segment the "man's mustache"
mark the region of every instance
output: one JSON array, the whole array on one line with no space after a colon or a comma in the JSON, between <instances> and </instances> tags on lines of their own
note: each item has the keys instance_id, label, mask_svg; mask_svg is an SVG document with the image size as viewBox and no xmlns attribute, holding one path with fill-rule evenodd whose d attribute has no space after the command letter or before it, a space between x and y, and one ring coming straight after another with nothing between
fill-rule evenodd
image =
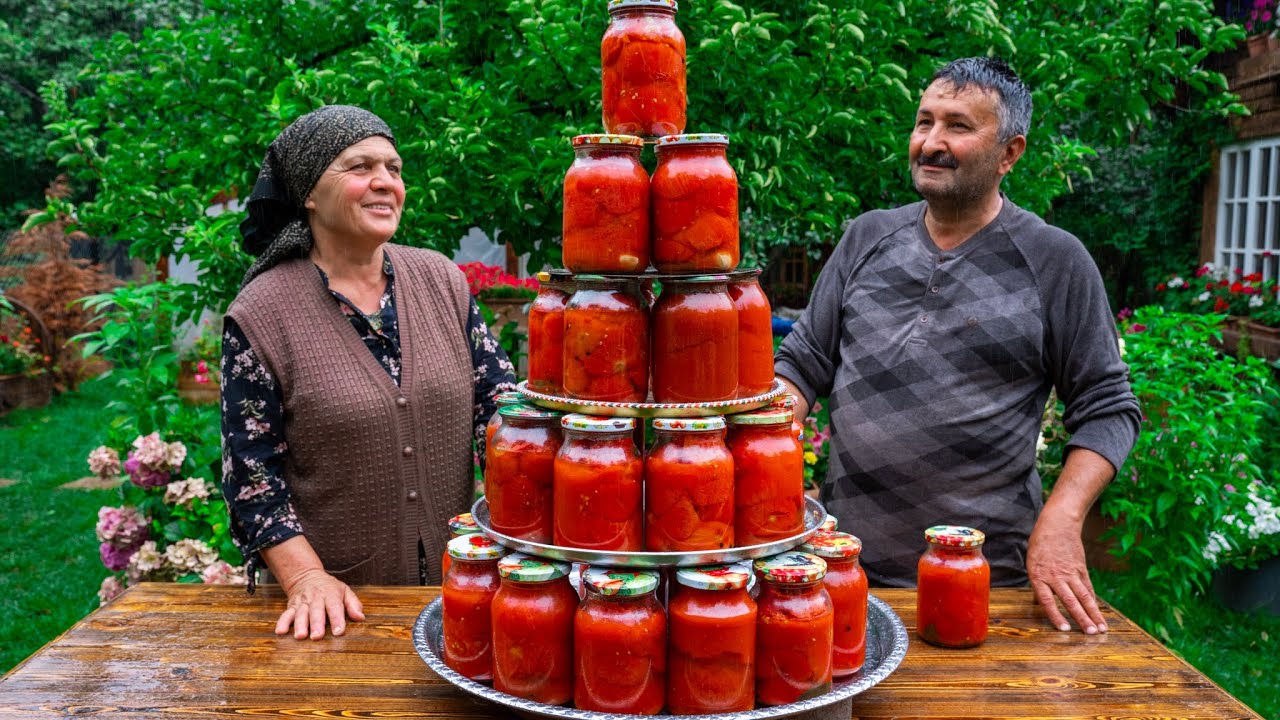
<instances>
[{"instance_id":1,"label":"man's mustache","mask_svg":"<svg viewBox=\"0 0 1280 720\"><path fill-rule=\"evenodd\" d=\"M931 156L922 155L917 161L918 165L954 169L958 166L954 156L943 153L938 153Z\"/></svg>"}]
</instances>

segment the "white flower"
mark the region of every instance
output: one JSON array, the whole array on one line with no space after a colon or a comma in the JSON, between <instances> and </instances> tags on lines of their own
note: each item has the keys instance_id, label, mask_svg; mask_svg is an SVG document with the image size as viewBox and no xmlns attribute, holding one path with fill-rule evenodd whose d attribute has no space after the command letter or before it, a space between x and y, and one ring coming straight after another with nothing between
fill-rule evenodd
<instances>
[{"instance_id":1,"label":"white flower","mask_svg":"<svg viewBox=\"0 0 1280 720\"><path fill-rule=\"evenodd\" d=\"M173 443L168 443L165 449L165 459L171 468L176 471L180 468L186 457L187 453L187 449L183 443L174 441Z\"/></svg>"},{"instance_id":2,"label":"white flower","mask_svg":"<svg viewBox=\"0 0 1280 720\"><path fill-rule=\"evenodd\" d=\"M1119 353L1123 358L1126 353L1126 345L1125 341L1123 337L1118 337L1118 343Z\"/></svg>"},{"instance_id":3,"label":"white flower","mask_svg":"<svg viewBox=\"0 0 1280 720\"><path fill-rule=\"evenodd\" d=\"M1038 455L1044 453L1048 448L1048 444L1046 441L1043 431L1042 430L1038 437L1036 446L1036 450Z\"/></svg>"},{"instance_id":4,"label":"white flower","mask_svg":"<svg viewBox=\"0 0 1280 720\"><path fill-rule=\"evenodd\" d=\"M217 553L201 540L188 538L179 541L167 547L164 556L166 561L181 573L186 572L201 573L206 568L217 560Z\"/></svg>"},{"instance_id":5,"label":"white flower","mask_svg":"<svg viewBox=\"0 0 1280 720\"><path fill-rule=\"evenodd\" d=\"M1256 308L1264 306L1265 301L1261 295L1254 295L1249 299L1248 306L1251 308Z\"/></svg>"},{"instance_id":6,"label":"white flower","mask_svg":"<svg viewBox=\"0 0 1280 720\"><path fill-rule=\"evenodd\" d=\"M1185 281L1180 277L1174 277L1168 282L1167 286L1172 289L1180 288L1185 285Z\"/></svg>"},{"instance_id":7,"label":"white flower","mask_svg":"<svg viewBox=\"0 0 1280 720\"><path fill-rule=\"evenodd\" d=\"M152 573L161 569L164 565L165 558L158 552L155 541L147 541L130 557L128 565L125 570L127 577L132 584L146 578Z\"/></svg>"},{"instance_id":8,"label":"white flower","mask_svg":"<svg viewBox=\"0 0 1280 720\"><path fill-rule=\"evenodd\" d=\"M1209 291L1204 291L1193 300L1197 303L1207 302L1211 296Z\"/></svg>"},{"instance_id":9,"label":"white flower","mask_svg":"<svg viewBox=\"0 0 1280 720\"><path fill-rule=\"evenodd\" d=\"M189 506L196 499L207 499L210 493L206 481L201 478L189 478L185 480L172 482L167 485L164 497L164 502L172 505Z\"/></svg>"}]
</instances>

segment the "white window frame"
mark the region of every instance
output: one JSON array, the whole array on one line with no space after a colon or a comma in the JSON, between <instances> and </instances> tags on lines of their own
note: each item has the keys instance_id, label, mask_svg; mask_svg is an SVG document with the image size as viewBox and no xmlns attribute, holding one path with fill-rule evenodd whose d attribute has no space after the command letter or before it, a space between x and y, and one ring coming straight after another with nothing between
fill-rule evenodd
<instances>
[{"instance_id":1,"label":"white window frame","mask_svg":"<svg viewBox=\"0 0 1280 720\"><path fill-rule=\"evenodd\" d=\"M1219 178L1214 256L1214 266L1248 274L1260 272L1264 279L1280 279L1280 137L1273 137L1222 147L1219 158Z\"/></svg>"}]
</instances>

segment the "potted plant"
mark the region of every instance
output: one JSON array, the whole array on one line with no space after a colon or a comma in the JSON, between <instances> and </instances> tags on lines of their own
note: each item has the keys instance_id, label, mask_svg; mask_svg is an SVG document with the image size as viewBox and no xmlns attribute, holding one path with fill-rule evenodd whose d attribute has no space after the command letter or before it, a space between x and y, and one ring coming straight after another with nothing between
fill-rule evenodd
<instances>
[{"instance_id":1,"label":"potted plant","mask_svg":"<svg viewBox=\"0 0 1280 720\"><path fill-rule=\"evenodd\" d=\"M1275 279L1264 280L1261 273L1245 273L1239 269L1219 268L1210 263L1201 266L1188 276L1174 275L1155 287L1156 300L1166 310L1227 316L1221 326L1222 336L1221 347L1230 352L1255 355L1273 363L1280 359L1280 289ZM1263 260L1270 258L1272 253L1263 252Z\"/></svg>"},{"instance_id":2,"label":"potted plant","mask_svg":"<svg viewBox=\"0 0 1280 720\"><path fill-rule=\"evenodd\" d=\"M50 401L52 388L49 371L52 367L52 357L48 354L50 342L48 334L35 312L19 302L0 296L0 416L15 408L41 407Z\"/></svg>"},{"instance_id":3,"label":"potted plant","mask_svg":"<svg viewBox=\"0 0 1280 720\"><path fill-rule=\"evenodd\" d=\"M1246 44L1249 57L1254 57L1275 50L1277 46L1275 37L1275 33L1280 16L1277 15L1277 0L1251 0L1248 14L1242 20L1247 33Z\"/></svg>"},{"instance_id":4,"label":"potted plant","mask_svg":"<svg viewBox=\"0 0 1280 720\"><path fill-rule=\"evenodd\" d=\"M491 266L478 262L458 264L466 276L471 293L476 299L491 331L499 340L504 350L514 363L520 361L522 340L527 337L528 331L526 305L534 299L540 286L536 278L519 278L503 271L498 266Z\"/></svg>"},{"instance_id":5,"label":"potted plant","mask_svg":"<svg viewBox=\"0 0 1280 720\"><path fill-rule=\"evenodd\" d=\"M180 354L180 372L178 376L178 395L185 401L196 404L217 403L220 396L220 374L219 365L221 350L221 330L206 320L201 326L201 331L189 347Z\"/></svg>"}]
</instances>

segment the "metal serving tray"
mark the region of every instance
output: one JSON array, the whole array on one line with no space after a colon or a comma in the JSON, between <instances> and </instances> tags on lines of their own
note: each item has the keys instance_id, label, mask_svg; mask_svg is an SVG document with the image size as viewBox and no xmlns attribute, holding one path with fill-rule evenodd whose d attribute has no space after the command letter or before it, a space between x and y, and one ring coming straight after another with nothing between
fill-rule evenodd
<instances>
[{"instance_id":1,"label":"metal serving tray","mask_svg":"<svg viewBox=\"0 0 1280 720\"><path fill-rule=\"evenodd\" d=\"M664 417L699 417L739 413L763 407L783 394L783 384L775 379L773 387L761 395L724 401L697 403L632 403L593 401L545 394L530 390L527 386L527 381L521 381L517 386L517 390L538 406L560 411L604 416L649 418Z\"/></svg>"}]
</instances>

